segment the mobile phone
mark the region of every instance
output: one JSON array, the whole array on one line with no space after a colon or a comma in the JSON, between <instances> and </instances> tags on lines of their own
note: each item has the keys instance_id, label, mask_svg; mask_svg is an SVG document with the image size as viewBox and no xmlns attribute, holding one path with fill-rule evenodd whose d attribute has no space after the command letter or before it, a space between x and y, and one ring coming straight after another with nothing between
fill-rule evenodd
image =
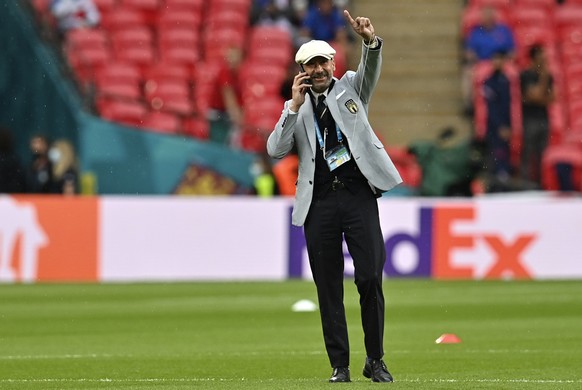
<instances>
[{"instance_id":1,"label":"mobile phone","mask_svg":"<svg viewBox=\"0 0 582 390\"><path fill-rule=\"evenodd\" d=\"M312 85L313 84L311 78L308 78L304 80L304 83L310 85ZM306 72L303 65L304 64L300 64L300 67L302 72Z\"/></svg>"}]
</instances>

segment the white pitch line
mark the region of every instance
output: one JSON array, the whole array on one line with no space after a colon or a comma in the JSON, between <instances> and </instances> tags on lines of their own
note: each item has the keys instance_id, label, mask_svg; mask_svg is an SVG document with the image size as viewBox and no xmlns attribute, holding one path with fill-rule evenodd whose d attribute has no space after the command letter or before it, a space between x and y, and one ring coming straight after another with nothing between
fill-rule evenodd
<instances>
[{"instance_id":1,"label":"white pitch line","mask_svg":"<svg viewBox=\"0 0 582 390\"><path fill-rule=\"evenodd\" d=\"M230 382L240 382L245 381L261 383L292 382L310 382L314 380L305 378L287 379L280 379L270 378L249 380L245 378L153 378L131 379L95 378L39 378L35 379L0 379L0 383L175 383ZM539 384L582 384L582 379L482 379L447 379L443 378L431 379L419 379L396 379L395 382L421 383L516 383Z\"/></svg>"},{"instance_id":2,"label":"white pitch line","mask_svg":"<svg viewBox=\"0 0 582 390\"><path fill-rule=\"evenodd\" d=\"M0 360L32 360L39 359L37 360L58 359L88 359L101 358L124 357L134 357L131 355L124 355L102 354L62 354L60 355L12 355L0 356Z\"/></svg>"}]
</instances>

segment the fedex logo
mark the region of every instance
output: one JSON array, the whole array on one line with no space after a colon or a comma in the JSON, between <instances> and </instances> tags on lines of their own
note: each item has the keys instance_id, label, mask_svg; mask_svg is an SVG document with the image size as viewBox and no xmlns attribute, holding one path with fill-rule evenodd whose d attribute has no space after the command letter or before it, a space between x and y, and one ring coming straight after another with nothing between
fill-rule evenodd
<instances>
[{"instance_id":1,"label":"fedex logo","mask_svg":"<svg viewBox=\"0 0 582 390\"><path fill-rule=\"evenodd\" d=\"M385 237L386 257L385 272L388 276L401 277L433 277L443 279L472 279L476 278L495 279L507 278L520 279L532 279L532 273L524 261L524 255L536 242L535 234L521 232L516 234L506 235L501 232L502 226L492 231L478 231L476 210L474 206L438 206L417 208L417 231L409 230L393 230ZM292 227L290 232L289 277L303 277L307 266L305 244L302 228ZM459 225L470 226L471 230L460 232L456 229ZM466 259L462 262L456 261L461 254ZM348 252L346 256L350 261Z\"/></svg>"}]
</instances>

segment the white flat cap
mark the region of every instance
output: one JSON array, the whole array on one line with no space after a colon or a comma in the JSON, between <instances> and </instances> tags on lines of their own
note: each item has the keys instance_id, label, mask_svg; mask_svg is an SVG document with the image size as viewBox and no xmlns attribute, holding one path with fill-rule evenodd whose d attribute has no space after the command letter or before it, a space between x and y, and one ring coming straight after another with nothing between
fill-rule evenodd
<instances>
[{"instance_id":1,"label":"white flat cap","mask_svg":"<svg viewBox=\"0 0 582 390\"><path fill-rule=\"evenodd\" d=\"M304 64L308 62L312 59L316 57L323 57L328 59L332 59L336 53L335 49L325 41L319 40L312 40L303 44L296 53L295 60L298 64Z\"/></svg>"}]
</instances>

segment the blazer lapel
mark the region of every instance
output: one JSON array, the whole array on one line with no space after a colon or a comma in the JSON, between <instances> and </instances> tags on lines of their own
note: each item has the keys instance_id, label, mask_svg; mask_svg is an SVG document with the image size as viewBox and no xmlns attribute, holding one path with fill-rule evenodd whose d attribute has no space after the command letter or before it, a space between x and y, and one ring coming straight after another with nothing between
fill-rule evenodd
<instances>
[{"instance_id":1,"label":"blazer lapel","mask_svg":"<svg viewBox=\"0 0 582 390\"><path fill-rule=\"evenodd\" d=\"M341 87L336 84L334 88L329 92L326 99L327 105L336 123L339 128L347 137L351 137L352 129L346 129L343 120L337 100L339 96L340 97L346 92Z\"/></svg>"},{"instance_id":2,"label":"blazer lapel","mask_svg":"<svg viewBox=\"0 0 582 390\"><path fill-rule=\"evenodd\" d=\"M302 105L305 107L304 111L303 120L307 138L311 147L313 156L315 156L316 150L316 142L315 127L313 107L312 103L307 101ZM312 96L308 94L310 100Z\"/></svg>"}]
</instances>

